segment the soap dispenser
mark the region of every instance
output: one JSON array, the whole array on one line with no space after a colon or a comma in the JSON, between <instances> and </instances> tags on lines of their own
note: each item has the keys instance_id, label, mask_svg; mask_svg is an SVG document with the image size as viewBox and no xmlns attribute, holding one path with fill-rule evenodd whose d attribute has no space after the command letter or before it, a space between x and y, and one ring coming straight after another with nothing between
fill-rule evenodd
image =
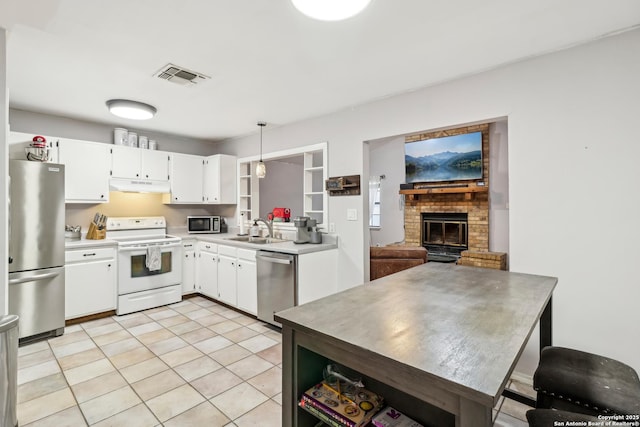
<instances>
[{"instance_id":1,"label":"soap dispenser","mask_svg":"<svg viewBox=\"0 0 640 427\"><path fill-rule=\"evenodd\" d=\"M255 223L251 226L250 231L250 237L260 237L260 228L256 221L253 222Z\"/></svg>"}]
</instances>

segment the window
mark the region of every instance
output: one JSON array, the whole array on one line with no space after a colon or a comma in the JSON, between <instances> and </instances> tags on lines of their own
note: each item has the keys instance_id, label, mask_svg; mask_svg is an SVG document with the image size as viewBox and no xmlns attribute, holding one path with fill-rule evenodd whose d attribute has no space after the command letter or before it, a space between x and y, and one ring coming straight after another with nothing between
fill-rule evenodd
<instances>
[{"instance_id":1,"label":"window","mask_svg":"<svg viewBox=\"0 0 640 427\"><path fill-rule=\"evenodd\" d=\"M380 176L371 176L369 182L369 228L381 228L381 193Z\"/></svg>"}]
</instances>

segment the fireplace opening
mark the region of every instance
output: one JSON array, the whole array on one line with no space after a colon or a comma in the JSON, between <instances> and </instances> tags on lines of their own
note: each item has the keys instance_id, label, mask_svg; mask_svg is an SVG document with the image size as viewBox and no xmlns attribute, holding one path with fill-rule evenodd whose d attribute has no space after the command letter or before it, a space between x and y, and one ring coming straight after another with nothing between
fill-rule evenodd
<instances>
[{"instance_id":1,"label":"fireplace opening","mask_svg":"<svg viewBox=\"0 0 640 427\"><path fill-rule=\"evenodd\" d=\"M468 225L466 213L421 213L421 238L422 244L428 251L428 257L429 261L442 262L454 262L460 257L460 253L468 248Z\"/></svg>"}]
</instances>

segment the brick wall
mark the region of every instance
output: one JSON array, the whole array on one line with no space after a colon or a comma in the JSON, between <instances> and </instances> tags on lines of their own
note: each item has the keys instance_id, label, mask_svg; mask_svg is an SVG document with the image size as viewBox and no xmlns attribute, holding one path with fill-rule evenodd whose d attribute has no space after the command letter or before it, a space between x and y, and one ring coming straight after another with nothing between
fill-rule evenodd
<instances>
[{"instance_id":1,"label":"brick wall","mask_svg":"<svg viewBox=\"0 0 640 427\"><path fill-rule=\"evenodd\" d=\"M489 248L489 193L479 193L427 194L405 197L405 242L409 245L421 245L421 213L435 213L439 212L450 213L468 213L468 249L472 251L487 252ZM489 187L489 124L482 124L459 128L407 136L404 142L410 142L446 136L450 136L474 132L482 132L483 170L483 179L485 186ZM429 184L415 184L415 189ZM453 180L450 184L457 184ZM443 185L448 183L438 183Z\"/></svg>"}]
</instances>

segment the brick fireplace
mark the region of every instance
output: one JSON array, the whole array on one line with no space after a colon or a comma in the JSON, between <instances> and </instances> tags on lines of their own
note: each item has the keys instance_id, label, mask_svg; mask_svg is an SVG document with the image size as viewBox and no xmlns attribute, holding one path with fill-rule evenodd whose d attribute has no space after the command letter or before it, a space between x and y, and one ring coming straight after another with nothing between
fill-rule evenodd
<instances>
[{"instance_id":1,"label":"brick fireplace","mask_svg":"<svg viewBox=\"0 0 640 427\"><path fill-rule=\"evenodd\" d=\"M422 213L467 214L467 249L473 251L489 251L489 245L488 239L489 231L488 193L476 193L472 200L465 200L465 194L434 194L414 196L412 201L408 196L405 201L405 242L408 244L422 246Z\"/></svg>"},{"instance_id":2,"label":"brick fireplace","mask_svg":"<svg viewBox=\"0 0 640 427\"><path fill-rule=\"evenodd\" d=\"M432 184L414 184L414 190L400 192L405 195L405 243L410 245L425 246L423 225L424 221L423 214L439 214L445 221L456 216L462 217L466 215L466 248L456 243L458 248L472 252L488 252L489 246L489 124L483 124L448 130L426 133L408 136L405 141L409 142L445 136L450 136L478 131L482 132L483 167L483 175L482 186L472 182L455 182Z\"/></svg>"}]
</instances>

